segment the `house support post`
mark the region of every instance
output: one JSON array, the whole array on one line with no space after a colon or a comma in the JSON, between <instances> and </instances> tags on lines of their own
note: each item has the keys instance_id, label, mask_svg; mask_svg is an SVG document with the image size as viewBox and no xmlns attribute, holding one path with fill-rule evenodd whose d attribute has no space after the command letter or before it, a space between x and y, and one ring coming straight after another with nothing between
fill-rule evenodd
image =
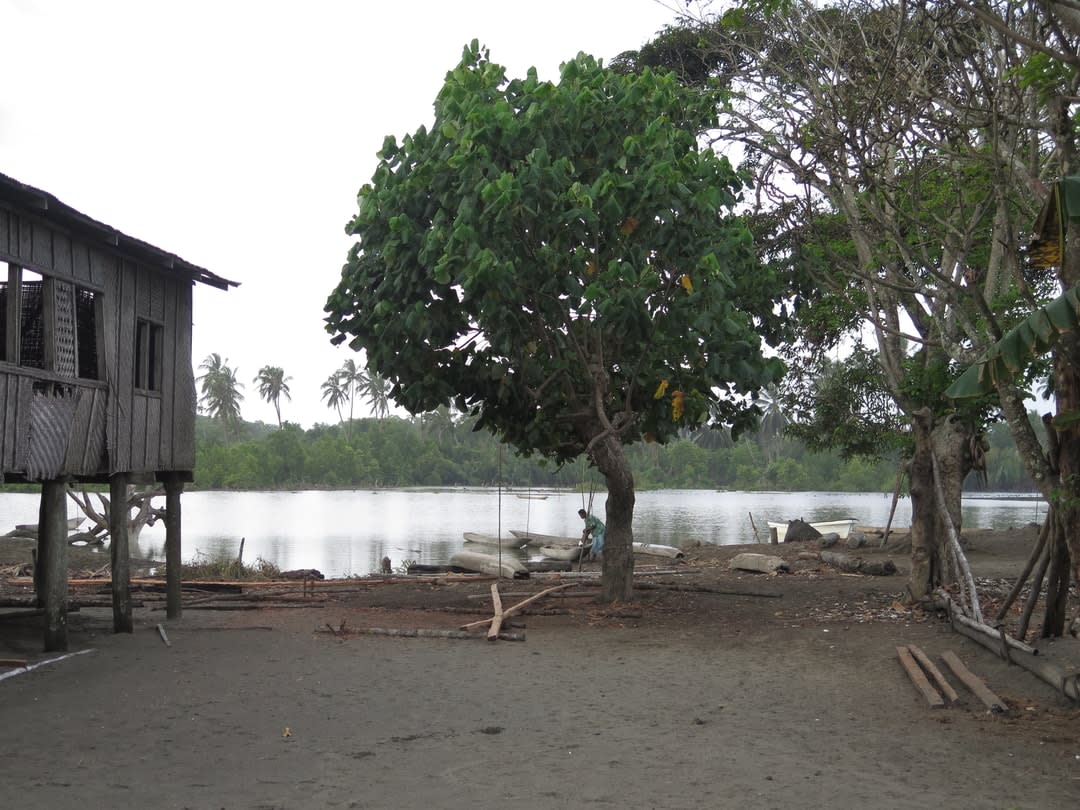
<instances>
[{"instance_id":1,"label":"house support post","mask_svg":"<svg viewBox=\"0 0 1080 810\"><path fill-rule=\"evenodd\" d=\"M133 633L132 605L130 590L130 553L129 518L127 505L129 476L125 473L118 473L110 476L110 499L109 522L111 566L111 585L114 633Z\"/></svg>"},{"instance_id":2,"label":"house support post","mask_svg":"<svg viewBox=\"0 0 1080 810\"><path fill-rule=\"evenodd\" d=\"M165 544L166 560L166 607L168 620L180 619L182 614L181 597L182 562L181 539L181 495L183 488L183 482L179 476L170 476L164 481L166 496L166 514L165 518L166 534Z\"/></svg>"},{"instance_id":3,"label":"house support post","mask_svg":"<svg viewBox=\"0 0 1080 810\"><path fill-rule=\"evenodd\" d=\"M46 652L68 650L68 643L66 619L68 591L67 548L66 481L62 479L53 479L42 482L39 516L37 565L41 567L40 576L34 576L38 587L37 597L45 612L44 648Z\"/></svg>"}]
</instances>

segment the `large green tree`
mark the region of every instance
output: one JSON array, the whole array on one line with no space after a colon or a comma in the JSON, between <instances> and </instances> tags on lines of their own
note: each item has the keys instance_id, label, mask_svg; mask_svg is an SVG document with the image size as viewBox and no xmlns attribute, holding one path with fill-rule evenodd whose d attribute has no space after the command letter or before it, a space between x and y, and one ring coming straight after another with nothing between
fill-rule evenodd
<instances>
[{"instance_id":1,"label":"large green tree","mask_svg":"<svg viewBox=\"0 0 1080 810\"><path fill-rule=\"evenodd\" d=\"M740 430L754 420L753 395L782 374L782 363L762 356L761 318L771 316L778 284L755 263L750 232L732 212L742 185L728 161L698 139L715 120L716 99L699 90L688 90L664 70L619 75L585 54L563 64L558 83L539 81L534 69L513 82L474 40L436 98L434 124L402 139L386 138L372 182L360 189L359 210L347 230L358 238L327 306L329 332L367 355L369 368L393 381L392 399L414 414L452 403L519 450L566 462L585 453L605 478L608 490L602 599L628 599L632 593L634 480L623 445L640 439L664 441L713 417Z\"/></svg>"},{"instance_id":2,"label":"large green tree","mask_svg":"<svg viewBox=\"0 0 1080 810\"><path fill-rule=\"evenodd\" d=\"M1044 117L1037 94L1018 80L1029 52L1000 29L954 3L853 0L760 2L745 0L660 36L646 47L619 58L625 69L669 65L688 83L726 86L716 138L741 144L761 196L781 221L776 230L783 237L774 258L810 273L813 283L803 300L795 299L807 369L820 378L825 349L854 325L872 335L879 380L907 422L913 450L907 467L913 503L911 596L929 598L937 586L955 581L953 536L960 517L960 488L965 475L980 463L978 435L987 412L980 401L957 407L943 395L957 364L971 360L1049 291L1044 278L1022 274L1021 233L1037 210L1032 193L1046 167L1050 140L1031 126ZM1015 428L1018 441L1037 467L1047 467L1023 408L1025 394L1012 379L1000 381L995 404ZM1036 25L1033 3L1000 2L1010 21L1031 23L1040 43L1052 30ZM846 443L842 430L831 435Z\"/></svg>"}]
</instances>

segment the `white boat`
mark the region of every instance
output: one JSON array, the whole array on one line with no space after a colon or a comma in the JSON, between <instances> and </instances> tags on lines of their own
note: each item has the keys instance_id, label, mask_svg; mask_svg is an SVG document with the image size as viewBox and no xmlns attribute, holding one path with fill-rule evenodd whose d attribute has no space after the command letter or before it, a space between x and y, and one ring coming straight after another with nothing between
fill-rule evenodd
<instances>
[{"instance_id":1,"label":"white boat","mask_svg":"<svg viewBox=\"0 0 1080 810\"><path fill-rule=\"evenodd\" d=\"M547 559L576 561L582 553L586 553L590 550L591 544L583 545L546 545L540 546L537 550L538 554Z\"/></svg>"},{"instance_id":2,"label":"white boat","mask_svg":"<svg viewBox=\"0 0 1080 810\"><path fill-rule=\"evenodd\" d=\"M504 549L519 549L525 542L516 537L508 537L502 538L475 532L464 532L463 536L466 543L477 544L496 547L500 547Z\"/></svg>"},{"instance_id":3,"label":"white boat","mask_svg":"<svg viewBox=\"0 0 1080 810\"><path fill-rule=\"evenodd\" d=\"M500 557L489 554L465 550L455 553L450 557L449 566L453 569L481 573L508 578L528 578L530 572L521 561L508 555Z\"/></svg>"},{"instance_id":4,"label":"white boat","mask_svg":"<svg viewBox=\"0 0 1080 810\"><path fill-rule=\"evenodd\" d=\"M530 547L547 546L576 546L580 543L581 537L559 536L539 533L535 532L511 529L510 534L519 539L520 542Z\"/></svg>"},{"instance_id":5,"label":"white boat","mask_svg":"<svg viewBox=\"0 0 1080 810\"><path fill-rule=\"evenodd\" d=\"M633 550L635 554L639 554L672 558L682 558L686 555L681 549L671 546L637 542L633 542Z\"/></svg>"},{"instance_id":6,"label":"white boat","mask_svg":"<svg viewBox=\"0 0 1080 810\"><path fill-rule=\"evenodd\" d=\"M809 524L823 535L833 533L838 534L841 539L847 538L857 519L850 518L833 521L813 522ZM767 522L769 529L776 529L777 535L777 542L784 542L785 537L788 526L788 522L776 522L771 521Z\"/></svg>"}]
</instances>

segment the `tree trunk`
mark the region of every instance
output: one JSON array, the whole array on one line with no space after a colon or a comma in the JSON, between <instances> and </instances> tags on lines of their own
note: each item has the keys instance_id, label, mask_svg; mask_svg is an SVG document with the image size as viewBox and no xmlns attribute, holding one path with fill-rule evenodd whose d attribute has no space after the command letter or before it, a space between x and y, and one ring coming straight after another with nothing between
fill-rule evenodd
<instances>
[{"instance_id":1,"label":"tree trunk","mask_svg":"<svg viewBox=\"0 0 1080 810\"><path fill-rule=\"evenodd\" d=\"M1064 533L1062 547L1057 548L1052 544L1051 572L1057 571L1057 584L1059 591L1067 593L1071 576L1080 582L1080 425L1071 419L1080 409L1080 337L1072 332L1062 336L1055 353L1055 396L1060 424L1056 424L1060 494L1057 505L1060 530ZM1080 223L1070 220L1067 225L1066 248L1060 270L1062 285L1067 288L1080 284ZM1043 637L1060 636L1065 632L1065 610L1057 610L1049 603L1052 594L1048 593L1047 613L1043 628ZM1050 587L1054 587L1055 580L1052 572Z\"/></svg>"},{"instance_id":2,"label":"tree trunk","mask_svg":"<svg viewBox=\"0 0 1080 810\"><path fill-rule=\"evenodd\" d=\"M955 572L947 571L945 547L948 536L946 521L951 521L958 534L961 528L961 498L963 481L973 465L971 430L957 419L951 418L935 422L929 410L924 408L913 415L915 450L908 469L912 502L911 539L912 566L908 589L912 600L919 601L929 598L938 586L951 584ZM947 512L943 515L938 507L934 492L934 465L931 454L935 454Z\"/></svg>"},{"instance_id":3,"label":"tree trunk","mask_svg":"<svg viewBox=\"0 0 1080 810\"><path fill-rule=\"evenodd\" d=\"M598 442L591 450L592 460L606 479L608 494L606 505L605 542L602 559L602 573L600 601L608 603L632 599L634 561L633 554L633 533L632 526L635 497L633 474L618 436L611 434Z\"/></svg>"}]
</instances>

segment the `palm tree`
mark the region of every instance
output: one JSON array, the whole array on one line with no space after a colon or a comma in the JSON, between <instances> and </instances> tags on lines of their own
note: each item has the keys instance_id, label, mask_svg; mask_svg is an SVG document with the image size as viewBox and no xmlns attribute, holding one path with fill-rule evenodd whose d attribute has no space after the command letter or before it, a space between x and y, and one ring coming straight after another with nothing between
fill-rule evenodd
<instances>
[{"instance_id":1,"label":"palm tree","mask_svg":"<svg viewBox=\"0 0 1080 810\"><path fill-rule=\"evenodd\" d=\"M369 371L365 377L364 384L359 388L359 392L371 403L375 418L385 418L389 415L390 405L390 391L392 387L390 381L373 371Z\"/></svg>"},{"instance_id":2,"label":"palm tree","mask_svg":"<svg viewBox=\"0 0 1080 810\"><path fill-rule=\"evenodd\" d=\"M779 447L788 419L782 408L781 395L776 385L769 384L760 394L754 404L762 411L762 417L759 424L758 433L762 448L768 461L775 461L779 454Z\"/></svg>"},{"instance_id":3,"label":"palm tree","mask_svg":"<svg viewBox=\"0 0 1080 810\"><path fill-rule=\"evenodd\" d=\"M235 370L228 365L228 361L215 352L207 356L198 368L204 373L195 379L201 383L201 395L199 399L199 407L210 417L222 421L227 439L230 427L235 427L241 420L240 405L244 398L240 390L244 385L238 381Z\"/></svg>"},{"instance_id":4,"label":"palm tree","mask_svg":"<svg viewBox=\"0 0 1080 810\"><path fill-rule=\"evenodd\" d=\"M291 376L286 376L282 368L267 365L261 368L258 374L253 381L257 386L257 392L262 399L274 406L280 431L282 424L280 405L280 399L283 394L286 399L291 401L291 395L288 381L292 379Z\"/></svg>"},{"instance_id":5,"label":"palm tree","mask_svg":"<svg viewBox=\"0 0 1080 810\"><path fill-rule=\"evenodd\" d=\"M345 402L350 401L349 392L342 382L340 372L334 372L321 385L322 395L322 399L327 401L327 407L333 408L337 410L340 422L344 423L341 407Z\"/></svg>"},{"instance_id":6,"label":"palm tree","mask_svg":"<svg viewBox=\"0 0 1080 810\"><path fill-rule=\"evenodd\" d=\"M341 383L347 393L350 408L349 415L350 426L354 417L354 404L358 394L365 389L368 379L363 369L358 367L352 358L345 361L337 373Z\"/></svg>"}]
</instances>

